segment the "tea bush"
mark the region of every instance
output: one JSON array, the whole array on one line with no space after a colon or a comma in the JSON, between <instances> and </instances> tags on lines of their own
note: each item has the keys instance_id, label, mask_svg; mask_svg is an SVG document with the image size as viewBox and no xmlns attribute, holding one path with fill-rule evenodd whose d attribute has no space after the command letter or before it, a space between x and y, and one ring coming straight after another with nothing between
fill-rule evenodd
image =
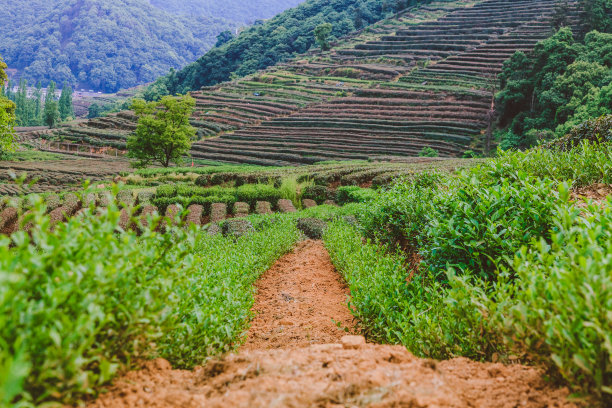
<instances>
[{"instance_id":1,"label":"tea bush","mask_svg":"<svg viewBox=\"0 0 612 408\"><path fill-rule=\"evenodd\" d=\"M363 244L361 236L355 228L343 223L336 222L329 226L324 235L324 241L333 263L345 278L351 291L350 310L360 322L362 328L370 340L386 343L402 344L418 356L440 359L462 356L478 359L482 359L504 349L501 343L494 341L498 336L483 335L488 332L487 322L471 296L474 289L460 291L439 283L430 273L412 274L407 268L407 261L401 253L390 252L385 248L370 242Z\"/></svg>"},{"instance_id":2,"label":"tea bush","mask_svg":"<svg viewBox=\"0 0 612 408\"><path fill-rule=\"evenodd\" d=\"M436 358L464 356L476 359L521 359L543 363L551 373L566 380L572 389L593 395L604 407L610 404L612 393L612 320L611 309L612 199L603 207L594 205L580 210L570 200L570 186L608 181L610 145L584 143L569 152L554 152L538 149L527 152L505 153L500 157L454 177L419 177L412 181L402 181L385 191L375 201L356 208L362 231L377 243L362 245L362 237L355 228L339 223L332 224L325 233L324 240L334 263L346 278L351 289L353 312L361 321L370 337L380 341L404 344L418 355ZM409 269L406 254L413 260L418 255L421 261L419 269ZM406 252L395 252L398 246Z\"/></svg>"},{"instance_id":3,"label":"tea bush","mask_svg":"<svg viewBox=\"0 0 612 408\"><path fill-rule=\"evenodd\" d=\"M590 207L588 214L581 215L574 208L561 210L557 221L559 228L552 236L552 243L540 240L529 247L525 247L516 255L512 267L518 277L512 287L500 286L488 299L489 306L497 299L506 300L513 305L497 321L499 330L503 331L510 346L525 355L529 359L546 365L580 390L593 393L608 405L612 402L612 200L608 200L608 207Z\"/></svg>"},{"instance_id":4,"label":"tea bush","mask_svg":"<svg viewBox=\"0 0 612 408\"><path fill-rule=\"evenodd\" d=\"M499 179L496 183L489 184L467 173L457 179L458 186L446 190L442 190L434 197L431 211L425 214L426 222L420 252L432 271L444 275L448 266L456 267L460 270L469 269L471 274L477 275L483 279L495 280L497 266L504 263L507 257L513 257L518 250L535 238L548 238L553 224L555 206L562 201L552 182L529 177L523 174L517 174L515 179ZM567 193L564 198L566 203L569 199Z\"/></svg>"},{"instance_id":5,"label":"tea bush","mask_svg":"<svg viewBox=\"0 0 612 408\"><path fill-rule=\"evenodd\" d=\"M547 149L542 147L535 148L525 152L498 152L499 157L484 164L482 166L488 169L488 175L493 180L502 177L507 177L512 174L525 173L535 177L544 178L559 182L571 182L573 186L580 187L596 183L612 183L612 143L605 143L597 144L586 140L581 142L574 148L570 150Z\"/></svg>"},{"instance_id":6,"label":"tea bush","mask_svg":"<svg viewBox=\"0 0 612 408\"><path fill-rule=\"evenodd\" d=\"M257 201L269 201L274 207L278 200L282 198L281 192L275 187L265 184L245 184L235 189L237 201L247 202L253 209Z\"/></svg>"},{"instance_id":7,"label":"tea bush","mask_svg":"<svg viewBox=\"0 0 612 408\"><path fill-rule=\"evenodd\" d=\"M372 201L378 197L378 194L374 190L365 188L361 188L357 186L344 186L338 188L336 194L336 200L338 204L343 205L349 203L363 203L367 202Z\"/></svg>"},{"instance_id":8,"label":"tea bush","mask_svg":"<svg viewBox=\"0 0 612 408\"><path fill-rule=\"evenodd\" d=\"M0 402L4 406L16 403L22 406L35 405L45 402L76 403L84 397L95 394L98 387L111 379L121 367L129 367L133 361L162 355L178 367L191 367L202 362L206 356L231 348L246 326L253 300L252 282L277 258L289 249L300 235L292 222L280 222L236 240L210 236L198 229L171 228L163 235L154 231L161 219L153 217L150 228L140 228L142 234L118 229L120 211L111 199L108 207L95 217L88 209L84 215L59 224L52 230L42 202L37 203L24 221L34 224L29 233L17 232L10 237L0 236Z\"/></svg>"}]
</instances>

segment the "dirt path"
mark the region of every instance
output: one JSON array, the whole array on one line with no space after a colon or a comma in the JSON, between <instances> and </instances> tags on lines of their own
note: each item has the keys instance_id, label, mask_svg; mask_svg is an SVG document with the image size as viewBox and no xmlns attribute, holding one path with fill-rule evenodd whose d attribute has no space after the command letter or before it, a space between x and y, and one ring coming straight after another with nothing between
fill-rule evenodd
<instances>
[{"instance_id":1,"label":"dirt path","mask_svg":"<svg viewBox=\"0 0 612 408\"><path fill-rule=\"evenodd\" d=\"M257 293L253 310L257 314L252 322L247 339L241 350L272 349L286 347L301 347L315 344L338 343L346 333L343 327L354 333L353 318L345 303L350 291L334 267L321 241L308 240L300 243L293 252L277 261L274 266L263 275L256 285Z\"/></svg>"},{"instance_id":2,"label":"dirt path","mask_svg":"<svg viewBox=\"0 0 612 408\"><path fill-rule=\"evenodd\" d=\"M314 241L304 241L293 252L280 259L257 283L256 314L246 342L238 353L218 358L192 371L173 370L168 362L162 359L149 362L142 370L130 372L119 380L91 406L96 408L167 407L185 408L208 407L377 407L436 408L507 407L539 408L550 407L577 407L566 399L568 390L554 388L544 381L542 371L532 367L477 363L463 358L440 362L416 358L403 347L369 344L360 336L347 336L332 320L340 322L340 326L354 330L352 318L346 307L347 288L333 267L322 244Z\"/></svg>"}]
</instances>

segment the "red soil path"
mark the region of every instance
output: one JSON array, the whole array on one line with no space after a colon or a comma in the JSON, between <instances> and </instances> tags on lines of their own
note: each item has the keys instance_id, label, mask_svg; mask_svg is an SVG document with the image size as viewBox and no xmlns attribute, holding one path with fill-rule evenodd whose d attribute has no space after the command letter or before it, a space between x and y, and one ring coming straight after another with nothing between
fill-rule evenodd
<instances>
[{"instance_id":1,"label":"red soil path","mask_svg":"<svg viewBox=\"0 0 612 408\"><path fill-rule=\"evenodd\" d=\"M245 344L239 352L215 359L192 371L172 369L169 363L162 359L148 362L142 370L130 372L119 380L90 407L119 407L343 407L404 407L408 408L441 407L519 407L536 408L577 406L567 400L568 390L555 388L545 381L540 370L527 366L478 363L462 358L440 362L417 358L400 346L366 344L361 336L347 336L332 320L340 322L340 326L355 330L346 305L347 288L329 260L329 256L320 242L304 241L292 252L279 260L258 282L254 319Z\"/></svg>"},{"instance_id":2,"label":"red soil path","mask_svg":"<svg viewBox=\"0 0 612 408\"><path fill-rule=\"evenodd\" d=\"M319 241L302 241L293 252L277 261L274 266L263 275L256 285L257 293L253 310L257 314L252 322L246 342L241 350L273 349L287 347L301 347L315 344L338 343L346 333L343 328L354 331L353 318L346 305L346 300L350 292L340 275L336 273L327 253Z\"/></svg>"}]
</instances>

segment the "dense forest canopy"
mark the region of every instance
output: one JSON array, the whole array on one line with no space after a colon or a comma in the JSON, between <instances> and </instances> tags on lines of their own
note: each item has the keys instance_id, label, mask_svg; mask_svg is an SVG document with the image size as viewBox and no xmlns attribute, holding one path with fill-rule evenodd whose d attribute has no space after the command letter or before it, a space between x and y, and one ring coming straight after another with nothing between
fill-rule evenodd
<instances>
[{"instance_id":1,"label":"dense forest canopy","mask_svg":"<svg viewBox=\"0 0 612 408\"><path fill-rule=\"evenodd\" d=\"M258 1L229 0L149 0L152 5L177 14L211 16L250 25L259 19L265 19L270 18L287 9L295 6L305 0L256 0Z\"/></svg>"},{"instance_id":2,"label":"dense forest canopy","mask_svg":"<svg viewBox=\"0 0 612 408\"><path fill-rule=\"evenodd\" d=\"M497 108L500 114L501 138L503 148L527 148L539 142L565 135L574 127L592 118L612 114L612 33L612 3L607 0L582 0L579 23L573 32L569 26L561 26L556 33L549 38L537 44L533 53L527 55L519 51L505 63L500 77L502 89L497 96Z\"/></svg>"},{"instance_id":3,"label":"dense forest canopy","mask_svg":"<svg viewBox=\"0 0 612 408\"><path fill-rule=\"evenodd\" d=\"M202 14L214 9L206 7L212 2L192 0L183 3L177 1L121 0L108 1L102 0L0 0L0 6L4 12L0 16L0 51L10 68L18 69L21 77L32 83L41 81L45 87L51 80L77 87L110 92L152 81L172 68L180 68L196 59L215 44L219 33L228 29L234 31L248 19L245 13L232 17L230 12L220 15ZM271 16L284 6L295 5L299 0L250 1L244 8L256 16ZM230 10L242 7L237 0L226 0L222 5ZM178 13L182 10L192 10L185 13Z\"/></svg>"},{"instance_id":4,"label":"dense forest canopy","mask_svg":"<svg viewBox=\"0 0 612 408\"><path fill-rule=\"evenodd\" d=\"M160 78L151 90L151 95L156 96L166 93L181 93L228 80L234 75L243 76L285 60L297 54L306 52L315 42L314 29L324 23L332 24L331 39L341 37L364 27L407 7L422 3L426 3L430 0L309 0L296 7L288 10L261 24L257 24L241 33L237 38L211 50L197 61L178 72L171 72L166 78Z\"/></svg>"}]
</instances>

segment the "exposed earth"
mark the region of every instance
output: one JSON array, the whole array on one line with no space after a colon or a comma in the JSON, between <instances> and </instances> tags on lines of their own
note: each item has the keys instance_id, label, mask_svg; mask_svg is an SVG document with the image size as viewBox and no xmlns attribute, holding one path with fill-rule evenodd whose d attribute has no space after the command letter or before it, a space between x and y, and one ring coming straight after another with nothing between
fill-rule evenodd
<instances>
[{"instance_id":1,"label":"exposed earth","mask_svg":"<svg viewBox=\"0 0 612 408\"><path fill-rule=\"evenodd\" d=\"M348 289L331 262L325 249L320 241L303 241L291 253L281 258L258 282L256 301L253 310L256 314L244 345L235 353L209 361L204 367L197 367L193 370L174 370L167 361L160 359L148 362L141 370L130 372L115 382L91 407L327 407L522 407L577 407L567 399L568 390L556 388L545 381L542 371L533 367L475 362L462 358L439 362L415 357L402 346L366 344L364 337L346 334L357 330L346 304Z\"/></svg>"}]
</instances>

